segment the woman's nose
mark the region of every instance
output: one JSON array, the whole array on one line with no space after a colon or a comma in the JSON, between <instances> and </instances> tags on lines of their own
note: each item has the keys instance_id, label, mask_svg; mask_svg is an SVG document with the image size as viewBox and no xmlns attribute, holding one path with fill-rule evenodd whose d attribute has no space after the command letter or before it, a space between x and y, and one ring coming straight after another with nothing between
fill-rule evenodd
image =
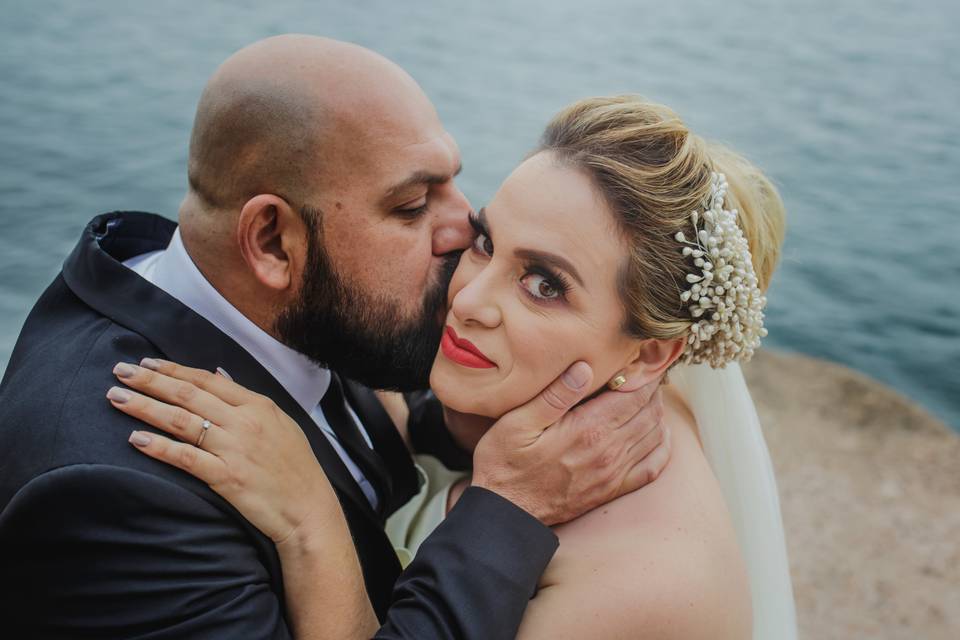
<instances>
[{"instance_id":1,"label":"woman's nose","mask_svg":"<svg viewBox=\"0 0 960 640\"><path fill-rule=\"evenodd\" d=\"M488 263L485 267L474 272L471 279L456 292L451 303L451 310L454 316L465 326L471 325L492 328L499 326L502 321L502 313L496 298L496 293L492 284L491 271Z\"/></svg>"}]
</instances>

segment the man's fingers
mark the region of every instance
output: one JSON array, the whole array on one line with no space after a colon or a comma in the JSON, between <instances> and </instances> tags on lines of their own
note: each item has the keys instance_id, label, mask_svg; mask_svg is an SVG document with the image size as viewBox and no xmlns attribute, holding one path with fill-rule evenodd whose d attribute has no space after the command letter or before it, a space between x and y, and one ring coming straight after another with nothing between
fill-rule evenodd
<instances>
[{"instance_id":1,"label":"man's fingers","mask_svg":"<svg viewBox=\"0 0 960 640\"><path fill-rule=\"evenodd\" d=\"M259 396L233 381L225 374L218 375L202 369L192 368L168 361L156 358L145 358L141 360L140 366L186 382L189 382L215 396L227 403L236 406L248 403L256 399Z\"/></svg>"},{"instance_id":2,"label":"man's fingers","mask_svg":"<svg viewBox=\"0 0 960 640\"><path fill-rule=\"evenodd\" d=\"M593 376L592 370L586 362L578 361L572 365L537 396L524 405L511 411L498 422L509 422L512 428L516 425L541 432L557 421L588 392Z\"/></svg>"},{"instance_id":3,"label":"man's fingers","mask_svg":"<svg viewBox=\"0 0 960 640\"><path fill-rule=\"evenodd\" d=\"M629 378L627 380L624 384L617 388L616 391L620 393L632 393L638 391L651 395L660 386L661 378L658 377L650 381L644 383L642 378L638 380Z\"/></svg>"},{"instance_id":4,"label":"man's fingers","mask_svg":"<svg viewBox=\"0 0 960 640\"><path fill-rule=\"evenodd\" d=\"M662 440L656 448L630 469L623 482L618 496L634 491L656 480L667 466L671 455L672 443L669 427L665 432Z\"/></svg>"},{"instance_id":5,"label":"man's fingers","mask_svg":"<svg viewBox=\"0 0 960 640\"><path fill-rule=\"evenodd\" d=\"M161 430L187 443L196 444L200 439L201 433L206 429L201 446L206 450L214 452L219 451L219 446L225 444L224 432L218 425L211 423L204 429L204 418L178 406L170 405L127 389L113 387L107 392L107 397L115 408L127 414Z\"/></svg>"},{"instance_id":6,"label":"man's fingers","mask_svg":"<svg viewBox=\"0 0 960 640\"><path fill-rule=\"evenodd\" d=\"M638 463L653 452L667 437L667 428L659 424L639 437L632 438L628 445L626 451L628 464L634 464Z\"/></svg>"},{"instance_id":7,"label":"man's fingers","mask_svg":"<svg viewBox=\"0 0 960 640\"><path fill-rule=\"evenodd\" d=\"M181 407L197 415L221 425L229 424L233 415L234 407L190 382L171 377L154 370L127 363L119 363L114 369L114 373L123 384L163 402Z\"/></svg>"},{"instance_id":8,"label":"man's fingers","mask_svg":"<svg viewBox=\"0 0 960 640\"><path fill-rule=\"evenodd\" d=\"M658 377L639 387L631 387L629 382L625 384L616 391L619 393L627 393L635 396L637 402L641 405L647 404L652 398L662 387L662 377Z\"/></svg>"},{"instance_id":9,"label":"man's fingers","mask_svg":"<svg viewBox=\"0 0 960 640\"><path fill-rule=\"evenodd\" d=\"M189 444L175 441L157 434L141 431L133 431L128 439L131 444L146 455L174 466L194 476L212 486L220 483L225 475L225 463L215 455Z\"/></svg>"},{"instance_id":10,"label":"man's fingers","mask_svg":"<svg viewBox=\"0 0 960 640\"><path fill-rule=\"evenodd\" d=\"M656 393L651 397L649 401L624 423L616 428L619 430L626 431L628 439L635 435L634 439L638 439L643 437L660 426L662 422L664 411L662 399L662 392L658 389Z\"/></svg>"},{"instance_id":11,"label":"man's fingers","mask_svg":"<svg viewBox=\"0 0 960 640\"><path fill-rule=\"evenodd\" d=\"M605 391L574 409L571 413L577 419L571 422L580 425L584 425L594 429L614 430L623 427L649 404L659 388L659 382L652 382L633 392L625 393L618 391Z\"/></svg>"}]
</instances>

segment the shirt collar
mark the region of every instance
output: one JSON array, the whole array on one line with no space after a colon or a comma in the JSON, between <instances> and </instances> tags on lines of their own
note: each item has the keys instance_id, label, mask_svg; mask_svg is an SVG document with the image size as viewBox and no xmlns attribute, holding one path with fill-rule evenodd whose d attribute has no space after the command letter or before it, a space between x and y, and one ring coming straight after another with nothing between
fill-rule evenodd
<instances>
[{"instance_id":1,"label":"shirt collar","mask_svg":"<svg viewBox=\"0 0 960 640\"><path fill-rule=\"evenodd\" d=\"M167 249L145 260L137 260L136 266L129 265L153 284L166 292L208 320L252 355L287 391L305 411L312 412L325 394L330 382L329 370L319 366L307 357L278 341L241 313L213 287L196 266L185 249L178 228L174 233Z\"/></svg>"}]
</instances>

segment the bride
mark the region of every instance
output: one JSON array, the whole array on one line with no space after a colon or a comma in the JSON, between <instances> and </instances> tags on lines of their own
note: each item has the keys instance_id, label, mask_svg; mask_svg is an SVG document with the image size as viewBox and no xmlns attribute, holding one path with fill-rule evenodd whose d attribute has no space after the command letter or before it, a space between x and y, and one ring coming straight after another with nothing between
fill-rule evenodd
<instances>
[{"instance_id":1,"label":"bride","mask_svg":"<svg viewBox=\"0 0 960 640\"><path fill-rule=\"evenodd\" d=\"M519 638L633 638L790 639L796 636L792 595L775 484L756 414L736 361L749 359L763 334L763 295L776 264L783 233L783 206L772 184L746 160L691 133L671 110L633 96L581 100L560 112L548 125L539 147L507 179L488 205L471 218L477 240L462 256L449 290L445 333L431 371L430 387L445 407L448 423L466 448L476 446L497 418L534 397L574 361L585 360L610 388L627 391L657 380L664 385L664 423L671 432L672 458L657 481L554 529L561 543L524 615ZM204 388L229 406L221 408L239 424L257 420L257 429L230 429L229 445L212 452L248 479L242 487L194 466L187 470L206 481L262 530L312 496L295 491L302 478L323 473L312 457L299 454L306 441L280 436L300 429L278 410L256 413L245 405L243 388L223 378ZM445 470L434 460L421 459L422 492L387 524L398 552L411 552L442 518L471 478ZM177 431L159 418L158 401L141 395L139 401L114 406L169 432ZM167 439L154 437L142 452L177 465ZM192 380L191 370L161 362L158 373ZM383 398L403 431L403 409L396 396ZM316 562L283 567L284 576L315 570ZM313 576L300 574L295 583L308 590Z\"/></svg>"}]
</instances>

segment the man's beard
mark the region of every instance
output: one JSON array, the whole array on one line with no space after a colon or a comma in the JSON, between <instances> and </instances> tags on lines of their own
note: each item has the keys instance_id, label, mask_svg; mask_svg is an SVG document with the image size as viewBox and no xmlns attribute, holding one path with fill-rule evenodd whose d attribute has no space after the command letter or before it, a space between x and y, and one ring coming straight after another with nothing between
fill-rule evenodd
<instances>
[{"instance_id":1,"label":"man's beard","mask_svg":"<svg viewBox=\"0 0 960 640\"><path fill-rule=\"evenodd\" d=\"M298 297L281 312L275 327L283 343L308 357L320 365L371 388L410 391L428 388L431 370L443 331L448 287L459 258L459 252L445 257L435 282L426 293L420 311L411 318L404 314L398 302L385 296L372 296L336 272L322 243L322 239L311 226L319 226L319 219L313 218L314 225L308 224L308 250L302 286Z\"/></svg>"}]
</instances>

